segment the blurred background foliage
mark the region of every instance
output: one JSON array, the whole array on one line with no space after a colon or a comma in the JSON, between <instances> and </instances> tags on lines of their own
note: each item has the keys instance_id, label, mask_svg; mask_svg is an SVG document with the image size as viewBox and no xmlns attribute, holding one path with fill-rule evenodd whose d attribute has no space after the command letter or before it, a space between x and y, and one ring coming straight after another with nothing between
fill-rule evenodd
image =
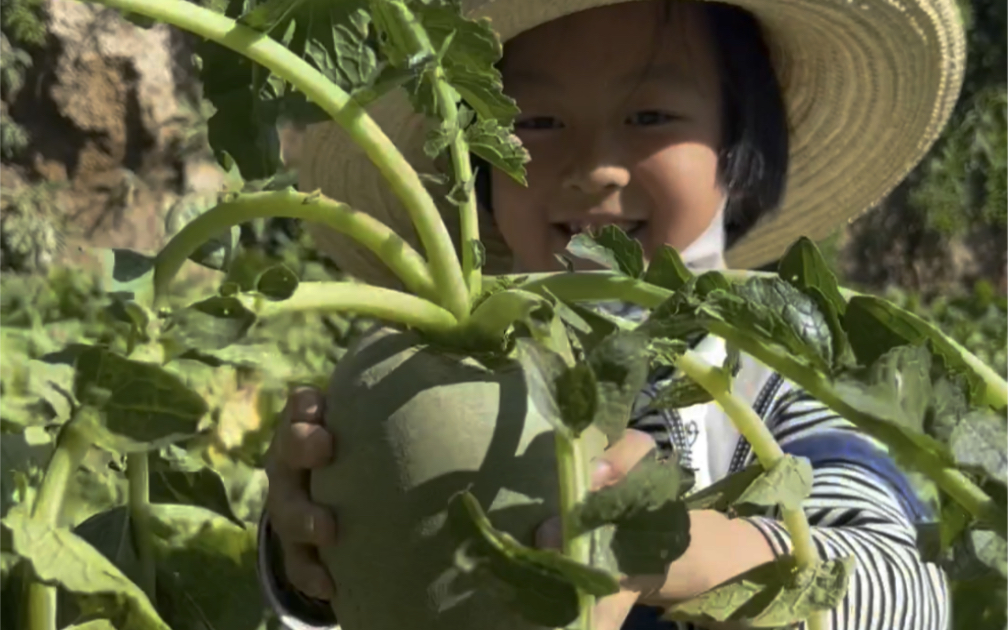
<instances>
[{"instance_id":1,"label":"blurred background foliage","mask_svg":"<svg viewBox=\"0 0 1008 630\"><path fill-rule=\"evenodd\" d=\"M879 294L933 322L1002 375L1008 375L1008 309L1006 275L1008 242L1008 173L1007 4L1002 0L961 0L969 35L968 69L962 95L947 129L928 156L884 203L820 244L844 285ZM56 193L65 184L35 177L26 187L3 190L0 212L0 432L0 513L32 498L53 441L43 425L24 432L7 432L5 426L22 425L26 416L52 413L39 403L31 361L74 341L98 340L112 333L96 271L59 260L64 222ZM323 383L353 337L367 322L348 317L297 314L258 326L251 338L275 345L275 359L268 373L179 362L179 375L207 397L218 425L202 453L220 475L231 511L252 530L263 502L266 485L261 463L286 392L291 383ZM16 164L33 139L7 107L27 86L51 42L46 26L46 0L0 0L0 101L0 154L5 170ZM243 226L239 268L261 268L264 261L283 262L305 280L340 277L339 270L317 256L297 221L276 220ZM102 511L124 502L121 464L93 457L78 474L75 493L65 511L65 523L75 526ZM1005 605L989 607L990 601L1004 602L1004 593L983 593L958 585L955 630L1006 630ZM204 606L204 620L191 627L242 630L276 625L261 601L248 602L264 611L237 622ZM185 154L207 150L204 109L196 99L189 106L199 114L183 137ZM251 565L228 579L241 581L248 598L259 598ZM16 582L6 561L1 565L5 597ZM206 293L200 284L182 286L178 299ZM4 607L0 624L11 628L10 607ZM203 567L198 563L179 570L197 575ZM986 605L969 606L969 597L981 598Z\"/></svg>"}]
</instances>

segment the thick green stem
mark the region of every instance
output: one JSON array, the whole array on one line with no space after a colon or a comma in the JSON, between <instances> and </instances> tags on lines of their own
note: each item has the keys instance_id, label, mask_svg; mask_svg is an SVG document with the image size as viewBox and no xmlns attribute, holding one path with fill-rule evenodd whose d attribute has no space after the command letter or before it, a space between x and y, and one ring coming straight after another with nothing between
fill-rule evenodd
<instances>
[{"instance_id":1,"label":"thick green stem","mask_svg":"<svg viewBox=\"0 0 1008 630\"><path fill-rule=\"evenodd\" d=\"M306 282L300 284L293 295L286 300L275 302L264 300L254 308L260 317L265 318L292 312L345 312L354 313L408 326L430 333L444 333L456 330L459 324L450 312L426 300L401 292L367 285L341 282Z\"/></svg>"},{"instance_id":2,"label":"thick green stem","mask_svg":"<svg viewBox=\"0 0 1008 630\"><path fill-rule=\"evenodd\" d=\"M676 360L676 367L706 390L730 418L743 437L751 446L753 452L763 469L768 471L786 456L769 429L754 410L743 400L731 392L730 381L722 369L708 363L690 349ZM794 557L800 567L814 567L819 560L817 551L812 539L810 526L804 510L800 506L794 507L781 505L783 523L791 538ZM807 621L809 630L825 630L828 624L825 611L819 611L809 617Z\"/></svg>"},{"instance_id":3,"label":"thick green stem","mask_svg":"<svg viewBox=\"0 0 1008 630\"><path fill-rule=\"evenodd\" d=\"M563 542L562 551L566 557L584 565L592 565L590 533L575 535L571 519L575 506L585 498L589 492L588 481L590 477L582 446L579 439L567 437L558 433L555 436L555 448L558 468L560 512L562 537ZM578 620L569 628L573 630L593 630L592 612L594 607L594 597L580 592L580 612Z\"/></svg>"},{"instance_id":4,"label":"thick green stem","mask_svg":"<svg viewBox=\"0 0 1008 630\"><path fill-rule=\"evenodd\" d=\"M501 276L487 276L485 281L495 281L505 277L510 279L527 278L519 287L525 290L544 294L548 290L562 299L579 302L583 301L622 300L647 308L654 308L672 295L672 291L609 271L565 273L549 273ZM945 336L949 345L956 349L971 369L986 382L986 403L998 411L1008 406L1008 382L990 367L954 340ZM730 279L737 281L759 276L768 277L777 277L777 273L742 270L721 270L723 274ZM867 295L841 287L840 291L845 299ZM934 326L922 319L915 317L919 325L940 334Z\"/></svg>"},{"instance_id":5,"label":"thick green stem","mask_svg":"<svg viewBox=\"0 0 1008 630\"><path fill-rule=\"evenodd\" d=\"M171 281L191 254L207 241L233 226L258 218L281 217L302 219L324 224L353 238L379 256L399 278L408 289L417 295L437 302L437 291L426 262L410 245L389 228L371 216L320 195L285 190L241 195L230 201L224 200L215 207L189 223L170 240L157 256L154 275L155 295L165 295Z\"/></svg>"},{"instance_id":6,"label":"thick green stem","mask_svg":"<svg viewBox=\"0 0 1008 630\"><path fill-rule=\"evenodd\" d=\"M534 310L543 306L549 306L544 297L533 293L521 290L511 290L504 292L496 293L489 296L474 310L466 325L467 329L486 339L501 339L510 327L530 315Z\"/></svg>"},{"instance_id":7,"label":"thick green stem","mask_svg":"<svg viewBox=\"0 0 1008 630\"><path fill-rule=\"evenodd\" d=\"M409 214L429 258L431 273L438 290L439 302L460 321L466 319L469 313L469 300L458 259L449 234L436 206L416 172L372 118L344 91L283 45L266 35L238 23L232 19L184 0L93 0L103 5L145 16L177 27L213 41L244 56L269 69L273 74L289 83L329 114L365 152L382 174Z\"/></svg>"},{"instance_id":8,"label":"thick green stem","mask_svg":"<svg viewBox=\"0 0 1008 630\"><path fill-rule=\"evenodd\" d=\"M564 300L576 302L620 300L648 308L655 308L671 296L673 292L618 273L606 271L590 272L525 274L505 276L486 276L487 281L503 278L514 279L526 278L518 288L527 291L546 295L552 293Z\"/></svg>"},{"instance_id":9,"label":"thick green stem","mask_svg":"<svg viewBox=\"0 0 1008 630\"><path fill-rule=\"evenodd\" d=\"M141 572L141 587L151 602L156 604L156 564L153 545L153 535L151 529L149 466L148 453L129 453L126 457L128 489L128 507L132 538L139 560Z\"/></svg>"},{"instance_id":10,"label":"thick green stem","mask_svg":"<svg viewBox=\"0 0 1008 630\"><path fill-rule=\"evenodd\" d=\"M447 82L443 70L439 67L435 72L434 83L444 128L457 130L449 146L451 161L454 171L455 186L460 186L465 193L465 201L459 205L460 221L460 250L462 262L462 272L471 301L480 295L482 282L480 266L476 264L474 249L479 241L479 230L477 208L475 195L471 187L473 174L469 157L469 151L463 130L459 127L458 106L454 99L454 92Z\"/></svg>"},{"instance_id":11,"label":"thick green stem","mask_svg":"<svg viewBox=\"0 0 1008 630\"><path fill-rule=\"evenodd\" d=\"M63 427L54 450L47 465L46 471L31 510L31 518L51 528L59 527L68 485L87 453L91 445L85 434L77 429L73 420ZM26 570L24 575L27 579L22 624L23 630L57 630L57 590L55 586L49 586L36 581L30 570Z\"/></svg>"},{"instance_id":12,"label":"thick green stem","mask_svg":"<svg viewBox=\"0 0 1008 630\"><path fill-rule=\"evenodd\" d=\"M725 339L737 347L800 386L834 411L885 442L901 443L905 438L899 431L862 414L833 394L829 385L821 376L792 360L788 354L778 347L757 342L725 323L716 321L709 324L710 332ZM622 300L652 309L672 295L671 291L607 271L581 274L532 274L519 288L544 294L548 291L562 299L571 301ZM975 517L988 524L1004 538L1008 537L1008 516L996 502L959 471L947 465L935 456L916 449L907 449L918 453L913 464L928 476L947 494ZM1008 397L1005 381L973 355L950 340L961 352L964 359L988 384L988 403L998 409ZM777 275L769 272L729 271L725 275L735 280L761 275L771 277ZM842 295L848 299L858 293L841 288ZM507 276L517 279L524 276Z\"/></svg>"}]
</instances>

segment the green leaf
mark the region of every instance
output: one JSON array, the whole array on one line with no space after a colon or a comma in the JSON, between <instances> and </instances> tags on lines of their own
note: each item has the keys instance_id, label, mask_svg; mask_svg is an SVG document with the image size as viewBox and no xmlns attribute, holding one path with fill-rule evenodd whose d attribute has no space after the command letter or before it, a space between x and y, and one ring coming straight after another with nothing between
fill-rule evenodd
<instances>
[{"instance_id":1,"label":"green leaf","mask_svg":"<svg viewBox=\"0 0 1008 630\"><path fill-rule=\"evenodd\" d=\"M525 174L525 165L530 159L528 152L511 129L503 126L495 120L488 120L484 119L476 122L465 129L465 139L471 151L494 167L507 174L517 182L523 185L527 185Z\"/></svg>"},{"instance_id":2,"label":"green leaf","mask_svg":"<svg viewBox=\"0 0 1008 630\"><path fill-rule=\"evenodd\" d=\"M871 365L882 355L898 346L928 343L933 353L941 356L949 371L965 378L969 388L969 399L974 404L982 404L985 400L985 383L982 377L973 371L956 348L952 346L943 333L929 323L885 300L871 296L858 296L850 300L843 324L855 354L862 365Z\"/></svg>"},{"instance_id":3,"label":"green leaf","mask_svg":"<svg viewBox=\"0 0 1008 630\"><path fill-rule=\"evenodd\" d=\"M750 507L755 507L752 513L765 513L770 508L778 506L795 509L800 507L802 502L810 496L813 483L813 469L807 458L797 458L786 454L768 471L759 475L733 503L738 507L745 507L748 513Z\"/></svg>"},{"instance_id":4,"label":"green leaf","mask_svg":"<svg viewBox=\"0 0 1008 630\"><path fill-rule=\"evenodd\" d=\"M686 551L690 543L690 518L685 504L679 500L685 481L692 478L674 462L661 462L653 454L645 458L617 483L590 493L576 506L572 515L573 528L579 534L590 532L605 525L616 524L616 529L610 544L620 572L629 575L665 574L669 565Z\"/></svg>"},{"instance_id":5,"label":"green leaf","mask_svg":"<svg viewBox=\"0 0 1008 630\"><path fill-rule=\"evenodd\" d=\"M256 5L253 9L242 15L237 21L241 24L265 33L270 31L291 16L298 7L307 0L264 0Z\"/></svg>"},{"instance_id":6,"label":"green leaf","mask_svg":"<svg viewBox=\"0 0 1008 630\"><path fill-rule=\"evenodd\" d=\"M598 386L593 371L587 364L579 363L564 370L555 381L556 396L562 421L572 432L574 436L579 436L593 421L598 408Z\"/></svg>"},{"instance_id":7,"label":"green leaf","mask_svg":"<svg viewBox=\"0 0 1008 630\"><path fill-rule=\"evenodd\" d=\"M558 300L554 306L556 314L574 334L584 352L589 353L608 336L622 330L633 330L637 325L621 319L604 311L587 307L575 302L563 302Z\"/></svg>"},{"instance_id":8,"label":"green leaf","mask_svg":"<svg viewBox=\"0 0 1008 630\"><path fill-rule=\"evenodd\" d=\"M840 292L836 277L814 242L806 237L802 237L788 249L778 266L778 274L785 280L804 292L811 288L817 289L841 316L845 313L847 303Z\"/></svg>"},{"instance_id":9,"label":"green leaf","mask_svg":"<svg viewBox=\"0 0 1008 630\"><path fill-rule=\"evenodd\" d=\"M497 65L501 59L503 50L499 37L488 19L473 20L462 15L462 4L457 0L431 0L420 3L414 3L413 7L429 38L434 50L440 51L440 61L448 81L464 102L478 114L480 120L495 121L505 128L509 128L518 112L515 101L503 93L503 85Z\"/></svg>"},{"instance_id":10,"label":"green leaf","mask_svg":"<svg viewBox=\"0 0 1008 630\"><path fill-rule=\"evenodd\" d=\"M854 558L825 561L807 569L798 569L792 556L784 556L776 560L759 566L695 598L672 606L665 611L664 619L707 624L714 622L745 622L748 628L779 628L800 622L816 611L832 610L842 603L854 570Z\"/></svg>"},{"instance_id":11,"label":"green leaf","mask_svg":"<svg viewBox=\"0 0 1008 630\"><path fill-rule=\"evenodd\" d=\"M195 303L172 313L167 321L160 339L170 357L177 357L190 350L205 352L223 349L244 338L256 320L255 314L248 310L238 297L225 297L217 296Z\"/></svg>"},{"instance_id":12,"label":"green leaf","mask_svg":"<svg viewBox=\"0 0 1008 630\"><path fill-rule=\"evenodd\" d=\"M681 289L693 275L687 268L676 249L664 244L652 258L643 279L648 283L674 291Z\"/></svg>"},{"instance_id":13,"label":"green leaf","mask_svg":"<svg viewBox=\"0 0 1008 630\"><path fill-rule=\"evenodd\" d=\"M825 371L833 364L833 346L828 323L814 301L786 282L777 278L756 277L736 286L734 292L743 302L727 301L722 305L732 324L748 332L760 335L769 341L776 341L792 352L807 359Z\"/></svg>"},{"instance_id":14,"label":"green leaf","mask_svg":"<svg viewBox=\"0 0 1008 630\"><path fill-rule=\"evenodd\" d=\"M700 490L685 497L684 502L689 510L702 510L711 509L726 513L737 502L739 497L763 474L763 469L758 463L754 463L744 469L734 473Z\"/></svg>"},{"instance_id":15,"label":"green leaf","mask_svg":"<svg viewBox=\"0 0 1008 630\"><path fill-rule=\"evenodd\" d=\"M979 472L1004 485L1008 484L1008 427L1003 416L988 410L975 410L964 417L953 430L949 443L950 448L958 466L963 467Z\"/></svg>"},{"instance_id":16,"label":"green leaf","mask_svg":"<svg viewBox=\"0 0 1008 630\"><path fill-rule=\"evenodd\" d=\"M564 422L561 410L557 400L556 386L558 381L567 369L567 365L560 355L527 338L517 338L515 342L515 351L517 359L522 366L525 380L528 398L534 408L558 431L569 438L574 436Z\"/></svg>"},{"instance_id":17,"label":"green leaf","mask_svg":"<svg viewBox=\"0 0 1008 630\"><path fill-rule=\"evenodd\" d=\"M619 272L632 278L641 278L644 272L644 260L643 249L640 243L615 226L607 225L595 232L581 233L574 236L567 247L567 251L579 258L597 263L605 267Z\"/></svg>"},{"instance_id":18,"label":"green leaf","mask_svg":"<svg viewBox=\"0 0 1008 630\"><path fill-rule=\"evenodd\" d=\"M160 453L150 453L150 499L153 503L189 505L204 508L225 518L244 529L245 525L235 514L223 478L218 472L186 457L176 449L170 447Z\"/></svg>"},{"instance_id":19,"label":"green leaf","mask_svg":"<svg viewBox=\"0 0 1008 630\"><path fill-rule=\"evenodd\" d=\"M87 346L76 346L74 394L83 404L88 404L95 391L103 391L107 397L99 408L100 413L92 416L90 428L95 431L93 437L98 444L118 452L131 452L149 450L192 437L199 432L199 424L208 411L208 405L199 394L184 385L180 379L156 365L129 360L102 348Z\"/></svg>"},{"instance_id":20,"label":"green leaf","mask_svg":"<svg viewBox=\"0 0 1008 630\"><path fill-rule=\"evenodd\" d=\"M494 528L473 495L467 491L453 495L448 507L448 523L459 542L456 563L461 570L492 576L508 595L512 607L531 623L549 627L563 627L577 618L579 609L578 590L600 597L612 594L619 590L619 582L616 576L597 568L579 564L557 552L533 549L522 545L508 535Z\"/></svg>"},{"instance_id":21,"label":"green leaf","mask_svg":"<svg viewBox=\"0 0 1008 630\"><path fill-rule=\"evenodd\" d=\"M124 249L109 249L103 251L104 283L104 288L107 293L127 301L132 301L147 307L152 306L154 297L154 273L155 259L132 250Z\"/></svg>"},{"instance_id":22,"label":"green leaf","mask_svg":"<svg viewBox=\"0 0 1008 630\"><path fill-rule=\"evenodd\" d=\"M886 443L895 459L910 463L915 459L916 449L927 451L949 464L954 462L947 446L924 433L924 422L932 398L931 367L931 356L925 347L902 346L893 349L881 356L871 369L858 379L848 376L842 376L833 382L832 389L843 402L862 416L852 419L864 430Z\"/></svg>"},{"instance_id":23,"label":"green leaf","mask_svg":"<svg viewBox=\"0 0 1008 630\"><path fill-rule=\"evenodd\" d=\"M299 279L296 273L284 264L278 264L268 268L261 273L256 282L256 290L270 299L280 301L290 298L296 290L299 284Z\"/></svg>"},{"instance_id":24,"label":"green leaf","mask_svg":"<svg viewBox=\"0 0 1008 630\"><path fill-rule=\"evenodd\" d=\"M33 572L44 582L58 585L74 595L82 612L87 615L102 618L117 618L127 627L148 630L171 630L158 614L144 593L106 558L83 539L66 529L53 529L42 523L30 519L21 512L12 510L2 522L11 532L14 550L31 564Z\"/></svg>"},{"instance_id":25,"label":"green leaf","mask_svg":"<svg viewBox=\"0 0 1008 630\"><path fill-rule=\"evenodd\" d=\"M158 561L159 608L166 611L165 618L173 628L225 628L235 630L256 630L262 627L269 615L256 572L258 547L255 527L243 528L211 512L197 507L177 505L153 505L152 513L153 544Z\"/></svg>"},{"instance_id":26,"label":"green leaf","mask_svg":"<svg viewBox=\"0 0 1008 630\"><path fill-rule=\"evenodd\" d=\"M213 42L205 41L197 45L201 83L204 87L204 94L216 110L208 124L209 141L219 162L228 170L235 164L245 180L268 179L277 173L282 165L277 124L281 116L297 121L317 122L325 118L320 109L286 83L243 56ZM268 36L278 41L348 93L356 95L362 90L374 88L383 74L377 58L376 45L369 31L370 19L367 0L318 1L253 3L249 0L229 0L222 9L227 16L237 19L242 18L256 28L269 30Z\"/></svg>"},{"instance_id":27,"label":"green leaf","mask_svg":"<svg viewBox=\"0 0 1008 630\"><path fill-rule=\"evenodd\" d=\"M619 332L608 337L596 346L589 354L587 359L598 385L598 406L594 424L613 442L623 434L629 421L634 402L647 381L649 363L647 354L648 340L646 336L633 332Z\"/></svg>"},{"instance_id":28,"label":"green leaf","mask_svg":"<svg viewBox=\"0 0 1008 630\"><path fill-rule=\"evenodd\" d=\"M656 394L647 407L652 410L675 409L680 409L699 404L705 404L713 401L713 397L704 388L684 374L676 372Z\"/></svg>"},{"instance_id":29,"label":"green leaf","mask_svg":"<svg viewBox=\"0 0 1008 630\"><path fill-rule=\"evenodd\" d=\"M155 505L151 506L151 531L156 560L159 608L172 628L231 628L237 630L256 630L263 621L265 610L256 576L255 566L257 554L256 533L254 529L240 527L208 510L184 505ZM138 579L140 569L130 536L130 520L127 507L120 506L91 518L77 528L77 533L129 577Z\"/></svg>"},{"instance_id":30,"label":"green leaf","mask_svg":"<svg viewBox=\"0 0 1008 630\"><path fill-rule=\"evenodd\" d=\"M965 532L953 544L952 560L943 564L950 578L956 580L965 580L988 579L995 577L1008 578L1008 543L997 534L991 531L974 529Z\"/></svg>"},{"instance_id":31,"label":"green leaf","mask_svg":"<svg viewBox=\"0 0 1008 630\"><path fill-rule=\"evenodd\" d=\"M984 578L984 579L958 581L951 583L952 618L949 626L956 629L1003 630L1008 626L1008 583L1003 579Z\"/></svg>"},{"instance_id":32,"label":"green leaf","mask_svg":"<svg viewBox=\"0 0 1008 630\"><path fill-rule=\"evenodd\" d=\"M472 256L474 269L480 269L485 265L486 259L486 249L482 242L473 238L468 243Z\"/></svg>"}]
</instances>

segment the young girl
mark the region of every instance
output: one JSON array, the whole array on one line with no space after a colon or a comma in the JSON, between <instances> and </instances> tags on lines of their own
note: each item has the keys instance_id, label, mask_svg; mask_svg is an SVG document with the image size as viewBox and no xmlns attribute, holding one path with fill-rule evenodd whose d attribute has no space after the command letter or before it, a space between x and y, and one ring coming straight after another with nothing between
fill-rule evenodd
<instances>
[{"instance_id":1,"label":"young girl","mask_svg":"<svg viewBox=\"0 0 1008 630\"><path fill-rule=\"evenodd\" d=\"M645 0L615 4L605 0L475 0L463 2L469 15L488 16L506 44L501 69L505 91L521 108L515 129L531 155L526 188L481 163L477 192L487 223L481 231L489 254L488 273L558 270L556 257L572 235L589 226L619 225L651 252L668 243L696 270L757 266L775 260L800 234L819 239L884 196L922 156L946 120L962 81L963 37L952 0L734 0L729 4ZM749 400L787 453L810 459L815 471L813 492L805 507L821 557L855 556L858 564L845 599L829 616L832 630L943 630L949 626L949 598L944 574L917 554L914 522L928 515L904 477L875 443L789 382L745 356L734 391ZM338 439L322 429L323 396L304 388L291 394L267 467L271 490L261 529L260 569L268 600L290 629L330 628L337 624L328 603L335 590L313 549L338 542L336 518L308 500L307 471L338 457ZM732 519L711 510L691 514L691 548L661 576L630 576L623 591L599 603L599 630L685 628L659 620L653 605L689 598L791 549L790 537L774 515ZM599 459L594 486L615 482L655 445L664 453L677 452L702 487L750 464L754 454L714 403L658 413L642 411L669 373L657 373L640 397L631 432ZM370 164L331 123L308 130L301 183L370 213L411 237L407 219ZM423 128L401 94L377 102L371 114L422 173L435 169L422 154ZM317 245L347 270L372 282L390 283L376 262L330 231L315 230ZM725 353L722 341L708 336L695 349L713 363ZM555 520L540 527L540 545L555 544Z\"/></svg>"}]
</instances>

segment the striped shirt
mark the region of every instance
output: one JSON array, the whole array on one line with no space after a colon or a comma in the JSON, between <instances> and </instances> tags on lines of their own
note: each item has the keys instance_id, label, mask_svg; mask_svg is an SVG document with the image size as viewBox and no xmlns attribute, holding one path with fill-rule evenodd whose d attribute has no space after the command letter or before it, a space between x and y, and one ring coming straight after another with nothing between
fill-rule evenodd
<instances>
[{"instance_id":1,"label":"striped shirt","mask_svg":"<svg viewBox=\"0 0 1008 630\"><path fill-rule=\"evenodd\" d=\"M812 537L821 558L855 557L856 567L845 598L831 614L831 630L947 630L950 626L950 593L946 576L937 565L925 563L917 550L915 522L929 518L929 509L917 496L909 482L879 445L799 388L744 354L741 369L733 384L735 393L750 401L786 454L808 458L814 470L813 492L803 505L812 529ZM749 465L755 459L751 449L720 409L712 403L676 410L650 410L649 403L672 375L669 369L656 371L637 401L630 427L651 434L663 454L678 453L680 463L695 470L697 490ZM260 528L260 572L267 600L290 630L332 630L335 620L328 604L307 599L282 585L282 566L265 515ZM763 534L777 556L791 552L791 541L777 513L746 518ZM695 630L694 624L661 621L659 611L638 605L624 624L624 630ZM724 348L709 337L699 343L715 358Z\"/></svg>"}]
</instances>

